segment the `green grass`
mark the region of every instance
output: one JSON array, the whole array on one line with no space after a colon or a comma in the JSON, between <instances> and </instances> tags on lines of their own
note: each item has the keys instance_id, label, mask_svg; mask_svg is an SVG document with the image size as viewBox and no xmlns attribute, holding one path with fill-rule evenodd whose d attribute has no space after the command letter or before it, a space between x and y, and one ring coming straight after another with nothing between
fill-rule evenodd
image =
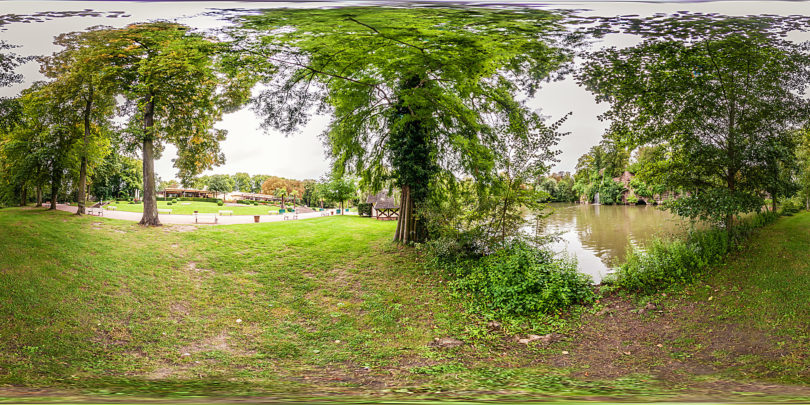
<instances>
[{"instance_id":1,"label":"green grass","mask_svg":"<svg viewBox=\"0 0 810 405\"><path fill-rule=\"evenodd\" d=\"M359 368L366 375L388 374L386 369L423 353L432 338L450 335L465 325L461 311L438 289L438 281L424 277L409 250L401 253L389 240L395 223L347 216L312 219L307 221L196 228L166 226L149 230L128 222L36 210L0 209L0 368L0 385L50 386L64 384L81 387L124 386L136 391L226 391L230 393L281 389L294 393L299 387L324 384L355 385L350 378ZM301 379L312 374L312 382Z\"/></svg>"},{"instance_id":2,"label":"green grass","mask_svg":"<svg viewBox=\"0 0 810 405\"><path fill-rule=\"evenodd\" d=\"M688 292L696 299L704 302L711 297L718 311L717 320L723 323L739 326L755 335L765 336L767 353L755 352L742 356L732 372L760 378L768 378L791 383L810 383L810 211L788 217L783 217L775 224L758 231L753 241L724 265L720 266L704 284L692 286Z\"/></svg>"},{"instance_id":3,"label":"green grass","mask_svg":"<svg viewBox=\"0 0 810 405\"><path fill-rule=\"evenodd\" d=\"M570 337L548 346L517 344L511 335L488 331L484 320L465 310L464 297L454 297L444 286L444 280L423 270L414 250L389 243L396 223L349 216L334 216L301 221L208 227L182 225L144 228L130 222L33 209L0 209L0 386L47 387L92 395L120 394L179 397L204 395L367 396L394 398L479 398L596 397L666 399L694 395L682 379L672 385L647 375L630 374L608 379L589 379L571 374L580 371L558 361L561 350L570 350L578 320L576 315L559 315L554 327ZM784 366L787 374L801 372L798 367L807 366L807 311L810 214L798 214L762 231L748 251L718 270L715 281L742 293L713 296L728 322L744 322L784 334L786 358L780 366L750 355L721 377L726 380L748 379L753 371ZM453 349L434 348L429 343L440 337L457 337L468 343ZM689 297L704 300L701 286L695 286ZM724 400L740 386L731 384L721 394Z\"/></svg>"},{"instance_id":4,"label":"green grass","mask_svg":"<svg viewBox=\"0 0 810 405\"><path fill-rule=\"evenodd\" d=\"M172 214L192 215L196 210L200 213L217 213L221 210L229 210L233 211L233 215L259 215L278 214L280 206L269 205L247 206L226 206L228 205L219 206L215 203L209 202L183 201L169 205L167 201L157 201L158 209L172 209ZM118 211L137 212L143 212L143 204L131 204L125 201L111 203Z\"/></svg>"}]
</instances>

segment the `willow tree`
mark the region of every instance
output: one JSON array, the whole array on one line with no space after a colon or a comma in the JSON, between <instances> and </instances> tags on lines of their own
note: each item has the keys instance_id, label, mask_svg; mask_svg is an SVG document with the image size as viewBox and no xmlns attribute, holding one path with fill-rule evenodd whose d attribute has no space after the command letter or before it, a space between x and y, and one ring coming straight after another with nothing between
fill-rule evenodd
<instances>
[{"instance_id":1,"label":"willow tree","mask_svg":"<svg viewBox=\"0 0 810 405\"><path fill-rule=\"evenodd\" d=\"M806 93L810 78L810 60L807 56L810 45L793 42L785 36L791 31L807 29L808 17L731 17L686 14L674 17L631 18L617 21L619 31L641 36L643 40L637 45L621 49L611 48L593 52L578 78L597 96L597 101L610 103L610 108L601 118L611 121L610 137L629 146L668 144L666 186L670 189L684 189L692 193L669 206L680 215L712 221L731 231L736 215L762 208L764 191L781 192L768 184L783 177L779 171L790 166L778 162L782 157L790 155L786 134L804 126L810 116L810 107Z\"/></svg>"},{"instance_id":2,"label":"willow tree","mask_svg":"<svg viewBox=\"0 0 810 405\"><path fill-rule=\"evenodd\" d=\"M513 136L538 122L539 118L519 100L521 91L532 95L541 83L569 62L572 54L559 45L565 36L560 15L538 10L500 10L477 8L345 8L312 10L268 10L262 14L242 18L239 30L232 31L248 62L267 79L265 89L255 99L256 110L263 115L267 126L291 132L305 124L313 112L331 113L332 119L325 135L337 175L358 174L365 186L376 192L389 178L401 189L400 214L394 239L400 242L420 241L426 237L424 213L428 199L437 194L443 179L492 175L497 157L492 148L502 136Z\"/></svg>"},{"instance_id":3,"label":"willow tree","mask_svg":"<svg viewBox=\"0 0 810 405\"><path fill-rule=\"evenodd\" d=\"M95 66L100 69L109 66L128 102L130 121L128 132L133 142L140 145L143 163L143 197L144 209L141 225L160 226L157 209L154 162L166 143L174 144L178 150L174 165L179 171L179 178L191 177L224 162L224 156L220 150L220 142L225 139L226 131L214 128L224 113L235 109L247 96L250 84L240 78L219 69L217 56L221 50L221 44L215 40L193 32L187 26L166 22L156 22L144 24L133 24L121 29L104 30L103 60L106 64Z\"/></svg>"}]
</instances>

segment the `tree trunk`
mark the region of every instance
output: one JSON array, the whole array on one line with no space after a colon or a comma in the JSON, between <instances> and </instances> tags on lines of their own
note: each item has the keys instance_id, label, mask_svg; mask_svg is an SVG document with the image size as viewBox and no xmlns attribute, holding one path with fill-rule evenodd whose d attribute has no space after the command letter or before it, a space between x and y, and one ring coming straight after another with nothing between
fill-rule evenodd
<instances>
[{"instance_id":1,"label":"tree trunk","mask_svg":"<svg viewBox=\"0 0 810 405\"><path fill-rule=\"evenodd\" d=\"M90 115L92 110L93 88L91 83L89 88L89 92L85 107L83 114L84 122L84 131L83 148L80 167L78 197L78 207L76 215L82 215L86 213L85 207L86 195L86 184L89 142L90 132Z\"/></svg>"},{"instance_id":2,"label":"tree trunk","mask_svg":"<svg viewBox=\"0 0 810 405\"><path fill-rule=\"evenodd\" d=\"M394 241L407 244L421 241L423 232L420 228L420 223L415 219L414 210L414 203L410 186L403 186L401 194L400 211L397 223L397 227L395 233Z\"/></svg>"},{"instance_id":3,"label":"tree trunk","mask_svg":"<svg viewBox=\"0 0 810 405\"><path fill-rule=\"evenodd\" d=\"M36 188L36 207L41 207L43 206L42 201L42 187L41 185L37 185Z\"/></svg>"},{"instance_id":4,"label":"tree trunk","mask_svg":"<svg viewBox=\"0 0 810 405\"><path fill-rule=\"evenodd\" d=\"M56 206L58 193L58 187L59 181L58 177L55 173L52 177L51 194L51 204L49 210L56 210Z\"/></svg>"},{"instance_id":5,"label":"tree trunk","mask_svg":"<svg viewBox=\"0 0 810 405\"><path fill-rule=\"evenodd\" d=\"M340 202L341 211L341 215L344 215L345 211L344 208L343 201Z\"/></svg>"},{"instance_id":6,"label":"tree trunk","mask_svg":"<svg viewBox=\"0 0 810 405\"><path fill-rule=\"evenodd\" d=\"M20 192L20 207L22 207L26 206L27 202L27 186L23 184L21 187Z\"/></svg>"},{"instance_id":7,"label":"tree trunk","mask_svg":"<svg viewBox=\"0 0 810 405\"><path fill-rule=\"evenodd\" d=\"M777 199L775 195L772 195L772 212L774 212L774 214L777 210Z\"/></svg>"},{"instance_id":8,"label":"tree trunk","mask_svg":"<svg viewBox=\"0 0 810 405\"><path fill-rule=\"evenodd\" d=\"M157 208L157 201L155 185L153 132L154 118L154 102L151 96L145 107L144 118L145 135L142 148L143 156L143 180L144 184L143 207L143 215L140 224L146 226L161 226L158 215Z\"/></svg>"}]
</instances>

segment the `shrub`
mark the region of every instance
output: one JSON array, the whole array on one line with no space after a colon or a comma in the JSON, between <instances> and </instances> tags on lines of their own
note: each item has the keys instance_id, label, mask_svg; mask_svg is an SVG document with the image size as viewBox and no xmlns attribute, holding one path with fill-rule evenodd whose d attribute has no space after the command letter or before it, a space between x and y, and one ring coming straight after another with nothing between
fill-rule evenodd
<instances>
[{"instance_id":1,"label":"shrub","mask_svg":"<svg viewBox=\"0 0 810 405\"><path fill-rule=\"evenodd\" d=\"M224 204L225 203L221 200L217 200L216 202L218 206L223 206Z\"/></svg>"},{"instance_id":2,"label":"shrub","mask_svg":"<svg viewBox=\"0 0 810 405\"><path fill-rule=\"evenodd\" d=\"M362 216L366 216L370 217L372 215L372 211L373 205L370 203L359 203L357 207L358 211L358 215Z\"/></svg>"},{"instance_id":3,"label":"shrub","mask_svg":"<svg viewBox=\"0 0 810 405\"><path fill-rule=\"evenodd\" d=\"M174 198L170 201L174 204L177 204L178 202L179 201L175 198Z\"/></svg>"},{"instance_id":4,"label":"shrub","mask_svg":"<svg viewBox=\"0 0 810 405\"><path fill-rule=\"evenodd\" d=\"M795 203L791 200L786 200L782 205L781 211L781 215L790 216L800 211L799 205Z\"/></svg>"},{"instance_id":5,"label":"shrub","mask_svg":"<svg viewBox=\"0 0 810 405\"><path fill-rule=\"evenodd\" d=\"M166 205L168 206L170 206L174 203L170 202L167 202Z\"/></svg>"},{"instance_id":6,"label":"shrub","mask_svg":"<svg viewBox=\"0 0 810 405\"><path fill-rule=\"evenodd\" d=\"M724 229L716 229L692 231L685 239L666 241L658 239L654 240L643 250L632 246L626 259L612 278L603 281L606 283L614 283L621 288L637 292L650 293L674 284L693 282L706 268L722 261L729 252L750 235L754 230L774 221L779 216L772 213L763 213L739 222L731 235Z\"/></svg>"},{"instance_id":7,"label":"shrub","mask_svg":"<svg viewBox=\"0 0 810 405\"><path fill-rule=\"evenodd\" d=\"M442 269L452 279L449 284L457 293L471 296L478 307L482 310L501 315L526 315L549 314L576 304L590 301L594 296L589 277L577 272L576 261L555 258L554 254L523 241L514 241L494 249L492 253L483 255L478 253L479 247L472 237L463 236L459 239L443 238L425 244L430 263Z\"/></svg>"}]
</instances>

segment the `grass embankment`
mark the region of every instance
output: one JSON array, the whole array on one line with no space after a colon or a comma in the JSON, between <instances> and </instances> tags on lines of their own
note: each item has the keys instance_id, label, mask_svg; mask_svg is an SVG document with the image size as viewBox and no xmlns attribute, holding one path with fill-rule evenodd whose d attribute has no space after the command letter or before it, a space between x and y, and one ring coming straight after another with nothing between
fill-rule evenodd
<instances>
[{"instance_id":1,"label":"grass embankment","mask_svg":"<svg viewBox=\"0 0 810 405\"><path fill-rule=\"evenodd\" d=\"M278 214L280 206L267 205L249 206L232 206L226 205L220 206L215 203L209 202L187 201L179 201L170 205L165 201L158 201L157 205L159 209L172 209L172 214L185 215L190 215L197 211L200 213L217 213L221 210L229 210L233 211L233 215L261 215ZM125 201L114 202L109 205L115 206L118 211L137 212L143 212L143 204L131 204Z\"/></svg>"},{"instance_id":2,"label":"grass embankment","mask_svg":"<svg viewBox=\"0 0 810 405\"><path fill-rule=\"evenodd\" d=\"M594 308L561 318L538 334L553 328L562 335L524 345L502 330L488 330L480 319L464 311L463 300L451 297L439 277L423 273L412 250L390 244L394 223L355 217L330 217L303 221L212 227L174 226L146 229L128 222L31 209L2 209L0 219L0 386L48 387L94 393L197 395L285 394L292 395L482 396L610 396L620 398L747 398L746 391L810 399L810 389L780 383L810 384L809 316L810 213L785 218L758 233L747 248L716 269L708 280L655 298L656 310L639 311L647 302L616 296L606 297ZM458 337L466 343L454 348L435 347L431 342L442 337ZM767 385L749 380L766 379Z\"/></svg>"}]
</instances>

